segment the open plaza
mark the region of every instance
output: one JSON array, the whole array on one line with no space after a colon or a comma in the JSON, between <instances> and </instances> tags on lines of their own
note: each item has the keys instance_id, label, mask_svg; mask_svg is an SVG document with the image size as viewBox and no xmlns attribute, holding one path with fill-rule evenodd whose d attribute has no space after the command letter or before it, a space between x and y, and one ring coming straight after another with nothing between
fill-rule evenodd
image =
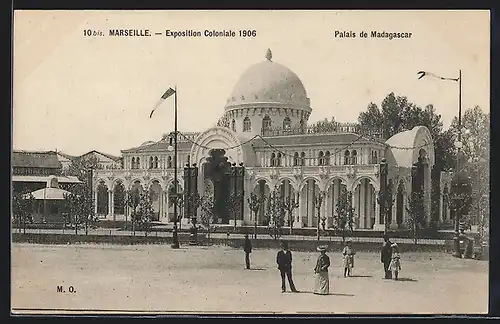
<instances>
[{"instance_id":1,"label":"open plaza","mask_svg":"<svg viewBox=\"0 0 500 324\"><path fill-rule=\"evenodd\" d=\"M223 246L183 246L179 249L172 249L167 245L40 245L13 243L12 248L12 267L11 306L14 313L139 313L199 313L322 314L379 314L427 314L486 313L488 309L488 262L468 259L459 259L442 252L407 252L402 254L402 268L399 281L383 279L383 271L379 252L357 252L353 277L344 278L342 272L342 257L339 251L333 250L328 251L332 264L330 268L330 294L326 296L313 295L313 270L317 256L317 252L295 252L292 243L294 281L300 293L281 293L279 272L276 265L276 249L254 249L251 255L251 270L245 270L243 250Z\"/></svg>"}]
</instances>

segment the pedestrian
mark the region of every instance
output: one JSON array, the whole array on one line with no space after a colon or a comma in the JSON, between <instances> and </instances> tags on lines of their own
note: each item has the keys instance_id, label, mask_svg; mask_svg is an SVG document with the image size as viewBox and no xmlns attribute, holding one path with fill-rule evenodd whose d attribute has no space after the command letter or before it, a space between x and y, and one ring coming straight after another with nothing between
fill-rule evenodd
<instances>
[{"instance_id":1,"label":"pedestrian","mask_svg":"<svg viewBox=\"0 0 500 324\"><path fill-rule=\"evenodd\" d=\"M314 271L315 275L314 294L323 295L329 295L329 276L328 269L330 265L330 259L326 254L327 246L318 246L317 249L320 253Z\"/></svg>"},{"instance_id":2,"label":"pedestrian","mask_svg":"<svg viewBox=\"0 0 500 324\"><path fill-rule=\"evenodd\" d=\"M291 291L294 292L298 292L295 287L292 277L292 254L290 250L289 252L288 246L288 242L284 241L281 244L281 250L277 254L276 261L278 265L278 269L280 270L281 280L281 286L283 294L286 290L285 281L285 276L287 277Z\"/></svg>"},{"instance_id":3,"label":"pedestrian","mask_svg":"<svg viewBox=\"0 0 500 324\"><path fill-rule=\"evenodd\" d=\"M390 271L394 271L394 280L398 280L398 274L401 269L401 262L400 260L401 258L398 247L396 243L393 243L391 246L392 250L392 254L390 266Z\"/></svg>"},{"instance_id":4,"label":"pedestrian","mask_svg":"<svg viewBox=\"0 0 500 324\"><path fill-rule=\"evenodd\" d=\"M344 277L349 276L351 276L352 272L352 268L354 267L354 258L355 252L353 248L352 247L352 242L351 240L347 240L344 248L342 252L343 257Z\"/></svg>"},{"instance_id":5,"label":"pedestrian","mask_svg":"<svg viewBox=\"0 0 500 324\"><path fill-rule=\"evenodd\" d=\"M381 262L383 263L385 276L383 277L386 279L390 279L392 278L392 274L389 268L392 258L392 246L391 248L392 243L387 235L385 235L384 238L384 243L382 247L381 254Z\"/></svg>"},{"instance_id":6,"label":"pedestrian","mask_svg":"<svg viewBox=\"0 0 500 324\"><path fill-rule=\"evenodd\" d=\"M250 269L250 254L252 251L252 245L248 235L249 234L245 234L244 247L245 257L246 269Z\"/></svg>"}]
</instances>

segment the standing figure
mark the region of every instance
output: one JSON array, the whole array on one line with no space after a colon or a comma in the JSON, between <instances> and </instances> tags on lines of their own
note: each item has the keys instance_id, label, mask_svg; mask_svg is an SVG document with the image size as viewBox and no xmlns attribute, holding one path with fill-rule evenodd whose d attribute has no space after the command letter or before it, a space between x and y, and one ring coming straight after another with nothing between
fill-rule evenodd
<instances>
[{"instance_id":1,"label":"standing figure","mask_svg":"<svg viewBox=\"0 0 500 324\"><path fill-rule=\"evenodd\" d=\"M400 262L401 257L399 252L398 247L396 243L395 243L391 245L392 249L392 259L390 265L390 271L393 271L394 273L394 280L398 280L398 274L401 269L401 260Z\"/></svg>"},{"instance_id":2,"label":"standing figure","mask_svg":"<svg viewBox=\"0 0 500 324\"><path fill-rule=\"evenodd\" d=\"M252 245L248 235L249 234L245 234L244 247L245 257L246 269L250 269L250 254L252 251Z\"/></svg>"},{"instance_id":3,"label":"standing figure","mask_svg":"<svg viewBox=\"0 0 500 324\"><path fill-rule=\"evenodd\" d=\"M393 277L389 268L392 258L392 249L391 247L392 243L389 239L388 236L384 236L384 243L381 252L381 262L383 263L385 276L383 277L386 279L390 279Z\"/></svg>"},{"instance_id":4,"label":"standing figure","mask_svg":"<svg viewBox=\"0 0 500 324\"><path fill-rule=\"evenodd\" d=\"M351 240L347 240L346 242L346 246L344 248L342 252L343 257L344 277L349 276L351 276L352 269L354 266L354 258L355 252L353 248L352 249L352 244Z\"/></svg>"},{"instance_id":5,"label":"standing figure","mask_svg":"<svg viewBox=\"0 0 500 324\"><path fill-rule=\"evenodd\" d=\"M281 244L281 250L277 254L276 261L278 265L278 269L280 270L281 278L281 284L282 292L286 292L285 280L285 276L287 277L291 291L294 292L298 292L296 289L292 279L292 253L288 249L288 244L285 240Z\"/></svg>"},{"instance_id":6,"label":"standing figure","mask_svg":"<svg viewBox=\"0 0 500 324\"><path fill-rule=\"evenodd\" d=\"M329 277L328 268L330 265L330 258L326 255L326 251L327 247L325 246L320 246L316 249L321 253L317 260L316 266L314 270L315 274L314 294L325 295L329 295Z\"/></svg>"}]
</instances>

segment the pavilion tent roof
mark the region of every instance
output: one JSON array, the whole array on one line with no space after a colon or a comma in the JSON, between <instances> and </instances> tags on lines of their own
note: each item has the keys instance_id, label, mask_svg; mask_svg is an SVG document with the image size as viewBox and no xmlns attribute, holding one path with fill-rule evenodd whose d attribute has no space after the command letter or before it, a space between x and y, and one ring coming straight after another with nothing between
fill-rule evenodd
<instances>
[{"instance_id":1,"label":"pavilion tent roof","mask_svg":"<svg viewBox=\"0 0 500 324\"><path fill-rule=\"evenodd\" d=\"M65 199L64 195L70 194L70 192L62 189L56 188L44 188L31 192L35 200L63 200Z\"/></svg>"}]
</instances>

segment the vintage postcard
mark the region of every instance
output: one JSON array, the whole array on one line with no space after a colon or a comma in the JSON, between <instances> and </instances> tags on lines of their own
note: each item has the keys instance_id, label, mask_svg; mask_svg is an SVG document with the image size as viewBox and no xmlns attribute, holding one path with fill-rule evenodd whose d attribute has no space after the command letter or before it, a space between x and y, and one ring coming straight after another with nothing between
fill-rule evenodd
<instances>
[{"instance_id":1,"label":"vintage postcard","mask_svg":"<svg viewBox=\"0 0 500 324\"><path fill-rule=\"evenodd\" d=\"M490 87L490 11L166 11L18 10L14 12L13 70L11 314L129 314L483 314L488 312Z\"/></svg>"}]
</instances>

